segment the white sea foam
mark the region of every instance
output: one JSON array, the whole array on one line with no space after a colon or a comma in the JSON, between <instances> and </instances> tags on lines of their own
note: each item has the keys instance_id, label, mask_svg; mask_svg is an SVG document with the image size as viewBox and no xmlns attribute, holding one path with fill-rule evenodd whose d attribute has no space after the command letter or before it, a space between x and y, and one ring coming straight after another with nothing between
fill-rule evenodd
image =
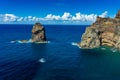
<instances>
[{"instance_id":1,"label":"white sea foam","mask_svg":"<svg viewBox=\"0 0 120 80\"><path fill-rule=\"evenodd\" d=\"M31 43L32 41L33 40L29 39L28 42Z\"/></svg>"},{"instance_id":2,"label":"white sea foam","mask_svg":"<svg viewBox=\"0 0 120 80\"><path fill-rule=\"evenodd\" d=\"M76 46L80 48L82 48L77 44L79 43L72 42L71 45Z\"/></svg>"},{"instance_id":3,"label":"white sea foam","mask_svg":"<svg viewBox=\"0 0 120 80\"><path fill-rule=\"evenodd\" d=\"M111 50L113 53L118 51L116 50L118 49L113 48Z\"/></svg>"},{"instance_id":4,"label":"white sea foam","mask_svg":"<svg viewBox=\"0 0 120 80\"><path fill-rule=\"evenodd\" d=\"M10 41L10 43L15 43L17 41Z\"/></svg>"},{"instance_id":5,"label":"white sea foam","mask_svg":"<svg viewBox=\"0 0 120 80\"><path fill-rule=\"evenodd\" d=\"M45 43L43 44L47 43L50 43L50 41L45 41L41 42L33 42L38 44Z\"/></svg>"},{"instance_id":6,"label":"white sea foam","mask_svg":"<svg viewBox=\"0 0 120 80\"><path fill-rule=\"evenodd\" d=\"M74 42L70 43L74 46L78 46L78 44Z\"/></svg>"},{"instance_id":7,"label":"white sea foam","mask_svg":"<svg viewBox=\"0 0 120 80\"><path fill-rule=\"evenodd\" d=\"M77 47L82 48L80 46Z\"/></svg>"},{"instance_id":8,"label":"white sea foam","mask_svg":"<svg viewBox=\"0 0 120 80\"><path fill-rule=\"evenodd\" d=\"M101 50L105 50L107 49L102 47Z\"/></svg>"},{"instance_id":9,"label":"white sea foam","mask_svg":"<svg viewBox=\"0 0 120 80\"><path fill-rule=\"evenodd\" d=\"M39 58L39 62L44 63L46 62L45 58L41 58L40 60Z\"/></svg>"},{"instance_id":10,"label":"white sea foam","mask_svg":"<svg viewBox=\"0 0 120 80\"><path fill-rule=\"evenodd\" d=\"M32 42L32 40L30 39L28 40L20 40L10 41L10 43L35 43L39 44L44 43L45 44L46 43L50 43L50 41L38 42Z\"/></svg>"},{"instance_id":11,"label":"white sea foam","mask_svg":"<svg viewBox=\"0 0 120 80\"><path fill-rule=\"evenodd\" d=\"M19 43L24 43L21 41L16 41Z\"/></svg>"}]
</instances>

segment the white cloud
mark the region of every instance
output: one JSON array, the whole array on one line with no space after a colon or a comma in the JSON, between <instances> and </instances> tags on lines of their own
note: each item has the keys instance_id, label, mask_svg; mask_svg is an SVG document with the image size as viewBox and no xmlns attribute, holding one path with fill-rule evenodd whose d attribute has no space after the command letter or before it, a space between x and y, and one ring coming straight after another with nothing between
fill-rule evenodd
<instances>
[{"instance_id":1,"label":"white cloud","mask_svg":"<svg viewBox=\"0 0 120 80\"><path fill-rule=\"evenodd\" d=\"M12 21L16 21L17 18L18 17L13 14L5 14L4 17L4 21L7 22Z\"/></svg>"},{"instance_id":2,"label":"white cloud","mask_svg":"<svg viewBox=\"0 0 120 80\"><path fill-rule=\"evenodd\" d=\"M38 22L39 20L39 22L47 24L47 23L51 23L52 24L53 23L60 24L58 23L63 24L72 24L70 23L78 24L87 23L91 23L95 21L97 16L104 17L106 17L108 13L106 10L105 13L104 11L101 15L93 14L83 14L79 12L77 13L74 14L76 15L70 15L72 14L68 12L64 12L63 15L59 16L61 15L57 15L49 14L45 16L47 17L40 18L42 17L29 16L23 17L17 16L13 14L0 14L0 22L4 22L5 23L9 22L20 23L31 23Z\"/></svg>"},{"instance_id":3,"label":"white cloud","mask_svg":"<svg viewBox=\"0 0 120 80\"><path fill-rule=\"evenodd\" d=\"M47 20L59 20L60 18L59 14L58 16L50 14L49 14L44 18Z\"/></svg>"},{"instance_id":4,"label":"white cloud","mask_svg":"<svg viewBox=\"0 0 120 80\"><path fill-rule=\"evenodd\" d=\"M79 13L74 14L77 16L73 16L72 19L73 20L81 20L82 18L80 11Z\"/></svg>"},{"instance_id":5,"label":"white cloud","mask_svg":"<svg viewBox=\"0 0 120 80\"><path fill-rule=\"evenodd\" d=\"M81 21L87 21L94 22L96 19L97 15L93 14L88 15L86 14L82 14L79 12L80 13L76 13L75 16L72 17L72 20Z\"/></svg>"},{"instance_id":6,"label":"white cloud","mask_svg":"<svg viewBox=\"0 0 120 80\"><path fill-rule=\"evenodd\" d=\"M63 19L61 20L70 20L72 16L69 12L65 12L61 18Z\"/></svg>"},{"instance_id":7,"label":"white cloud","mask_svg":"<svg viewBox=\"0 0 120 80\"><path fill-rule=\"evenodd\" d=\"M98 16L105 18L103 17L107 17L108 13L106 10L105 12Z\"/></svg>"},{"instance_id":8,"label":"white cloud","mask_svg":"<svg viewBox=\"0 0 120 80\"><path fill-rule=\"evenodd\" d=\"M18 21L23 21L24 17L21 17L16 20Z\"/></svg>"}]
</instances>

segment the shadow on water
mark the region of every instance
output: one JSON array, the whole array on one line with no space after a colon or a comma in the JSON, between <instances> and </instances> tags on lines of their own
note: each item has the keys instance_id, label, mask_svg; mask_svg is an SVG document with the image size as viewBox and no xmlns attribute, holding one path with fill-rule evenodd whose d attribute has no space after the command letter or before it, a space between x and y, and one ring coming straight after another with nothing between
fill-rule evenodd
<instances>
[{"instance_id":1,"label":"shadow on water","mask_svg":"<svg viewBox=\"0 0 120 80\"><path fill-rule=\"evenodd\" d=\"M79 50L81 51L80 57L81 56L79 65L81 65L79 69L80 71L80 77L78 77L82 80L115 80L113 79L117 80L120 80L120 75L119 77L120 71L120 52L113 48L103 47L99 47L101 48L91 49L83 49Z\"/></svg>"},{"instance_id":2,"label":"shadow on water","mask_svg":"<svg viewBox=\"0 0 120 80\"><path fill-rule=\"evenodd\" d=\"M42 58L44 58L46 51L46 44L37 44L33 43L32 45L32 49L33 57L38 60Z\"/></svg>"},{"instance_id":3,"label":"shadow on water","mask_svg":"<svg viewBox=\"0 0 120 80\"><path fill-rule=\"evenodd\" d=\"M36 72L37 73L32 80L37 80L35 79L39 77L40 70L41 72L41 68L46 62L46 44L37 44L33 43L32 45L32 49L33 57L39 62L39 66ZM40 80L42 79L37 79Z\"/></svg>"}]
</instances>

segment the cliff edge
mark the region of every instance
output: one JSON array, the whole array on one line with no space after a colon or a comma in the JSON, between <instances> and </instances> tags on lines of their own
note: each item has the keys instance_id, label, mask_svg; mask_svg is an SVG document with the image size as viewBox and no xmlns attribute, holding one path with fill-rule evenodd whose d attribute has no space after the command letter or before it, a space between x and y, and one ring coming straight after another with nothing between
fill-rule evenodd
<instances>
[{"instance_id":1,"label":"cliff edge","mask_svg":"<svg viewBox=\"0 0 120 80\"><path fill-rule=\"evenodd\" d=\"M91 25L92 26L87 27L85 32L82 36L81 41L79 44L80 47L83 48L94 48L102 46L108 46L120 49L120 10L119 10L115 17L116 18L105 18L97 17L97 18L96 22Z\"/></svg>"}]
</instances>

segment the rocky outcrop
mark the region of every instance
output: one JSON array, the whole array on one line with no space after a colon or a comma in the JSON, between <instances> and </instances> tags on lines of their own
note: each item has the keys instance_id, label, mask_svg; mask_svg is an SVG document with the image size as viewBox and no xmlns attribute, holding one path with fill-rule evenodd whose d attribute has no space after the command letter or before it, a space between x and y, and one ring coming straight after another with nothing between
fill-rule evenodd
<instances>
[{"instance_id":1,"label":"rocky outcrop","mask_svg":"<svg viewBox=\"0 0 120 80\"><path fill-rule=\"evenodd\" d=\"M85 32L82 36L81 42L79 44L80 47L83 48L95 48L101 46L108 46L120 49L120 11L119 9L118 13L117 13L115 18L105 18L97 17L97 18L96 22L91 25L92 26L87 27Z\"/></svg>"},{"instance_id":2,"label":"rocky outcrop","mask_svg":"<svg viewBox=\"0 0 120 80\"><path fill-rule=\"evenodd\" d=\"M45 29L40 23L36 23L33 27L32 32L32 39L31 37L32 42L42 42L46 41Z\"/></svg>"}]
</instances>

